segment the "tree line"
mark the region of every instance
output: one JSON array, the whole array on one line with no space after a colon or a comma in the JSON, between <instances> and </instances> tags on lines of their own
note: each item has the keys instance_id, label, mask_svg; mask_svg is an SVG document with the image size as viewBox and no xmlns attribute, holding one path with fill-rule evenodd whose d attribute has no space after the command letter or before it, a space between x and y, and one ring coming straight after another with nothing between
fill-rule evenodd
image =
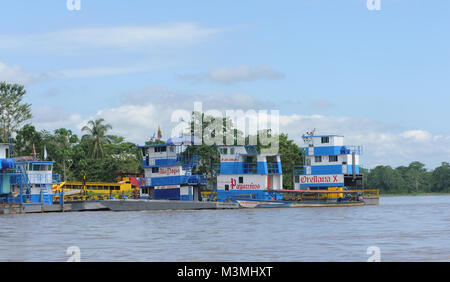
<instances>
[{"instance_id":1,"label":"tree line","mask_svg":"<svg viewBox=\"0 0 450 282\"><path fill-rule=\"evenodd\" d=\"M100 181L111 182L115 181L117 172L143 173L141 166L142 156L135 143L125 141L125 137L107 134L113 127L102 119L89 121L81 130L83 135L79 136L73 133L70 129L60 128L50 132L45 130L37 131L33 124L27 123L32 117L30 104L21 102L26 92L22 85L0 82L0 142L7 143L10 136L14 136L13 141L16 156L29 156L35 153L41 160L55 161L54 172L61 175L63 181L79 181L85 173L87 181ZM365 179L358 185L367 188L380 189L381 193L430 193L435 192L450 193L450 166L447 161L433 170L427 170L424 164L415 161L408 166L402 166L395 168L388 166L378 166L372 169L361 169ZM303 164L303 158L301 154L301 148L286 134L281 133L277 137L283 172L283 189L293 189L293 170L294 166ZM198 146L189 146L185 154L199 154L199 165L196 172L207 176L213 185L215 175L214 170L220 161L218 150L214 145L207 145L203 144ZM223 134L230 132L236 137L242 137L243 133L234 128L231 120L223 119ZM208 130L208 125L216 119L209 116L206 120L202 115L201 119L195 119L191 124L191 130L194 130L194 121L202 121L202 130ZM159 140L145 141L146 145L165 142ZM205 133L212 136L216 134L214 130ZM245 138L247 144L250 137ZM192 116L200 114L194 112ZM258 142L257 149L261 148ZM265 133L270 136L270 131Z\"/></svg>"},{"instance_id":2,"label":"tree line","mask_svg":"<svg viewBox=\"0 0 450 282\"><path fill-rule=\"evenodd\" d=\"M391 166L378 166L370 170L362 169L362 172L365 176L363 186L367 188L379 189L382 194L400 194L423 193L450 193L450 164L447 162L442 162L442 165L432 170L427 170L424 164L416 161L411 163L409 166L400 166L396 168L392 168Z\"/></svg>"}]
</instances>

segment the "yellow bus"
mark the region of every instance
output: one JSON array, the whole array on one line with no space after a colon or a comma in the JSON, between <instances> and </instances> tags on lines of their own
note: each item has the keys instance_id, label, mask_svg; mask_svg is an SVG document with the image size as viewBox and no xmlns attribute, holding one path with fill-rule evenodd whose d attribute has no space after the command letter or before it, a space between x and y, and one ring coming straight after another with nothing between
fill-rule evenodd
<instances>
[{"instance_id":1,"label":"yellow bus","mask_svg":"<svg viewBox=\"0 0 450 282\"><path fill-rule=\"evenodd\" d=\"M62 182L57 185L53 185L53 193L56 194L60 193L64 189L65 194L80 194L84 192L88 192L89 194L106 195L131 195L137 192L138 188L134 185L129 177L121 177L118 182L87 182L83 186L83 182L71 181Z\"/></svg>"}]
</instances>

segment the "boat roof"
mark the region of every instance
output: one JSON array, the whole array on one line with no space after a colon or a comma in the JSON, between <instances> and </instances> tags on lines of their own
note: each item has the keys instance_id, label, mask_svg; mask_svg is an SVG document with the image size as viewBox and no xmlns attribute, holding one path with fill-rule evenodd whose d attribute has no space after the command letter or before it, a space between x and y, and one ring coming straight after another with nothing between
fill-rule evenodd
<instances>
[{"instance_id":1,"label":"boat roof","mask_svg":"<svg viewBox=\"0 0 450 282\"><path fill-rule=\"evenodd\" d=\"M15 157L14 160L16 162L23 162L37 164L51 164L56 162L54 161L49 161L35 160L34 161L32 157L27 156L25 157Z\"/></svg>"},{"instance_id":2,"label":"boat roof","mask_svg":"<svg viewBox=\"0 0 450 282\"><path fill-rule=\"evenodd\" d=\"M303 138L306 138L304 137L309 138L307 137L311 138L315 138L328 137L344 137L344 135L330 134L332 135L311 135L313 136L309 135L302 135Z\"/></svg>"},{"instance_id":3,"label":"boat roof","mask_svg":"<svg viewBox=\"0 0 450 282\"><path fill-rule=\"evenodd\" d=\"M216 145L216 147L256 147L256 145L227 145L223 144L225 145Z\"/></svg>"},{"instance_id":4,"label":"boat roof","mask_svg":"<svg viewBox=\"0 0 450 282\"><path fill-rule=\"evenodd\" d=\"M169 138L164 144L160 144L146 145L138 146L138 148L160 147L169 146L173 146L190 145L194 142L194 145L200 145L202 144L201 140L197 138L194 136L181 136L179 137L173 138Z\"/></svg>"}]
</instances>

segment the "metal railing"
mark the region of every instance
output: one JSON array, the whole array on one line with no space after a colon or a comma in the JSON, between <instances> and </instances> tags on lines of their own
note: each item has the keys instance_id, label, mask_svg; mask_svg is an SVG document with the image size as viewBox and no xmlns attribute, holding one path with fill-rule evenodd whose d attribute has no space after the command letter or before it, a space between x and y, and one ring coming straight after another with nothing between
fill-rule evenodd
<instances>
[{"instance_id":1,"label":"metal railing","mask_svg":"<svg viewBox=\"0 0 450 282\"><path fill-rule=\"evenodd\" d=\"M278 167L278 163L267 163L268 173L271 174L280 174L281 172L281 170L279 166Z\"/></svg>"},{"instance_id":2,"label":"metal railing","mask_svg":"<svg viewBox=\"0 0 450 282\"><path fill-rule=\"evenodd\" d=\"M160 177L146 177L145 180L145 186L149 187L154 186L158 186L181 185L207 185L207 179L205 175L176 175L178 176Z\"/></svg>"},{"instance_id":3,"label":"metal railing","mask_svg":"<svg viewBox=\"0 0 450 282\"><path fill-rule=\"evenodd\" d=\"M61 178L59 174L27 174L29 184L57 184L61 182Z\"/></svg>"},{"instance_id":4,"label":"metal railing","mask_svg":"<svg viewBox=\"0 0 450 282\"><path fill-rule=\"evenodd\" d=\"M360 155L363 153L363 148L362 146L352 145L349 146L345 145L347 146L342 146L340 152L342 154L350 154L354 153Z\"/></svg>"},{"instance_id":5,"label":"metal railing","mask_svg":"<svg viewBox=\"0 0 450 282\"><path fill-rule=\"evenodd\" d=\"M159 166L182 165L194 165L194 166L198 164L198 155L190 155L176 154L178 155L174 155L170 156L170 155L158 157L143 157L142 159L142 163L143 167L154 166Z\"/></svg>"},{"instance_id":6,"label":"metal railing","mask_svg":"<svg viewBox=\"0 0 450 282\"><path fill-rule=\"evenodd\" d=\"M257 174L258 170L257 167L257 163L243 163L243 173L246 174Z\"/></svg>"}]
</instances>

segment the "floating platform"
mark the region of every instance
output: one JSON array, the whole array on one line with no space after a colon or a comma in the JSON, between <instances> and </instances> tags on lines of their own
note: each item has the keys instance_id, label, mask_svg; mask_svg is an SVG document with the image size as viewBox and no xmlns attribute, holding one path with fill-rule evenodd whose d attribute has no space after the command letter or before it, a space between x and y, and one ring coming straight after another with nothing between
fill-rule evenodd
<instances>
[{"instance_id":1,"label":"floating platform","mask_svg":"<svg viewBox=\"0 0 450 282\"><path fill-rule=\"evenodd\" d=\"M101 204L107 208L112 211L136 211L159 210L195 210L218 209L235 209L240 208L238 203L233 203L210 202L192 201L186 201L164 200L144 200L140 199L136 200L132 199L128 199L124 200L107 200L101 201Z\"/></svg>"},{"instance_id":2,"label":"floating platform","mask_svg":"<svg viewBox=\"0 0 450 282\"><path fill-rule=\"evenodd\" d=\"M296 202L275 201L265 200L241 199L234 202L212 202L190 201L162 200L132 199L116 199L114 200L105 200L83 201L64 202L63 206L56 204L51 205L31 204L0 204L0 214L17 214L36 213L59 212L105 211L148 211L152 210L156 211L173 210L207 210L228 209L251 208L290 208L313 207L350 207L367 205L368 203L364 201L352 202L343 202L339 203L335 202L312 201ZM370 200L378 202L378 199L372 199Z\"/></svg>"},{"instance_id":3,"label":"floating platform","mask_svg":"<svg viewBox=\"0 0 450 282\"><path fill-rule=\"evenodd\" d=\"M0 214L16 214L35 213L58 212L70 212L93 211L105 211L109 209L103 205L102 205L100 201L80 201L76 202L65 202L63 206L56 204L51 205L31 204L0 204Z\"/></svg>"}]
</instances>

